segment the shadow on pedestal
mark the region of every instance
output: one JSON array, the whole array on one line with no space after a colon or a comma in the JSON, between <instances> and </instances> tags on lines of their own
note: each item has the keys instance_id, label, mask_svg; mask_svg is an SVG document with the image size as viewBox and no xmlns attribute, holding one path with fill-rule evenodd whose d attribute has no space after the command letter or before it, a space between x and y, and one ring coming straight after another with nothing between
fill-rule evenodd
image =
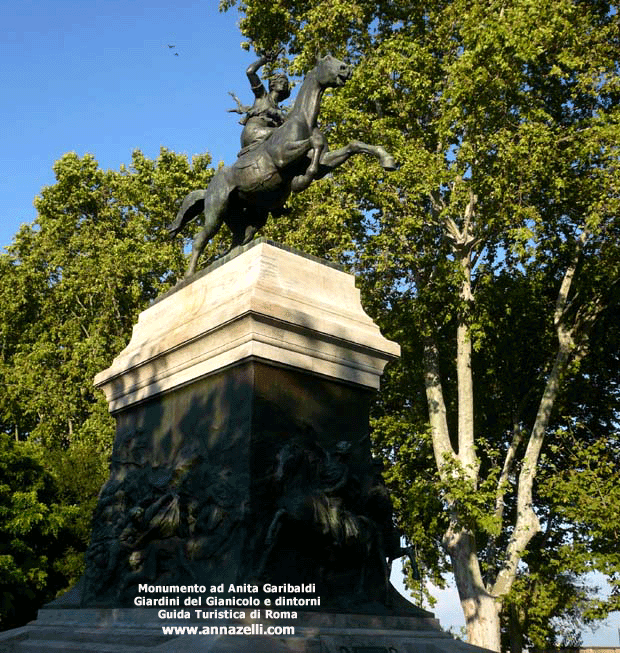
<instances>
[{"instance_id":1,"label":"shadow on pedestal","mask_svg":"<svg viewBox=\"0 0 620 653\"><path fill-rule=\"evenodd\" d=\"M380 464L370 456L369 406L385 364L398 356L399 346L385 339L363 310L353 278L343 270L260 239L181 284L141 314L128 346L95 381L103 388L116 421L116 437L110 463L110 477L100 492L83 580L75 588L40 611L36 623L0 635L0 649L8 653L61 651L175 651L278 653L437 653L475 650L443 633L431 614L410 604L389 584L389 561L403 554ZM174 602L181 586L202 586L190 594L208 595L218 585L218 598L250 596L263 604L275 595L265 585L286 586L275 592L285 598L319 598L285 610L296 613L275 618L263 612L263 625L292 626L294 633L228 635L227 628L253 625L257 617L226 615L206 617ZM163 610L135 607L137 597L162 599ZM206 626L226 629L202 635L188 633L187 627L202 629Z\"/></svg>"},{"instance_id":2,"label":"shadow on pedestal","mask_svg":"<svg viewBox=\"0 0 620 653\"><path fill-rule=\"evenodd\" d=\"M398 534L393 526L390 501L377 462L371 458L368 431L368 413L371 394L368 390L256 361L248 361L119 413L110 477L102 490L94 518L82 599L83 607L132 607L140 585L180 585L315 584L323 609L374 609L393 606L385 558L398 553Z\"/></svg>"}]
</instances>

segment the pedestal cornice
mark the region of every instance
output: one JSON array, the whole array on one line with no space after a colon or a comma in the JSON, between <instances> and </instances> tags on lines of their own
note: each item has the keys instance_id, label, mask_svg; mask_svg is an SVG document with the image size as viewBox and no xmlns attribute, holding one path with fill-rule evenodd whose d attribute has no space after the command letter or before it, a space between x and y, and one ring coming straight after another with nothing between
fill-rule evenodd
<instances>
[{"instance_id":1,"label":"pedestal cornice","mask_svg":"<svg viewBox=\"0 0 620 653\"><path fill-rule=\"evenodd\" d=\"M377 389L385 364L399 355L399 346L383 337L378 328L362 308L354 277L338 267L260 239L242 249L239 253L183 282L155 302L140 315L128 345L114 360L110 368L95 376L95 384L103 389L113 413L245 360L254 359L278 366L288 367L371 389Z\"/></svg>"}]
</instances>

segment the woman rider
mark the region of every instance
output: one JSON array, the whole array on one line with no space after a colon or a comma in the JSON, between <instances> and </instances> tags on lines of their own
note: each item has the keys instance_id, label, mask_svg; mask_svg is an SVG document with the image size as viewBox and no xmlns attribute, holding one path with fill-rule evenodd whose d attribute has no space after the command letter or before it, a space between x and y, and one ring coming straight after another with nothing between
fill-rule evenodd
<instances>
[{"instance_id":1,"label":"woman rider","mask_svg":"<svg viewBox=\"0 0 620 653\"><path fill-rule=\"evenodd\" d=\"M278 105L290 96L290 87L286 75L279 73L270 78L267 92L257 73L258 69L266 63L275 61L281 50L265 54L247 68L246 73L255 97L254 104L250 107L245 106L233 95L239 108L230 110L239 113L246 113L240 121L244 127L241 137L241 143L242 149L238 155L242 155L267 138L273 130L283 124L286 119L286 113Z\"/></svg>"}]
</instances>

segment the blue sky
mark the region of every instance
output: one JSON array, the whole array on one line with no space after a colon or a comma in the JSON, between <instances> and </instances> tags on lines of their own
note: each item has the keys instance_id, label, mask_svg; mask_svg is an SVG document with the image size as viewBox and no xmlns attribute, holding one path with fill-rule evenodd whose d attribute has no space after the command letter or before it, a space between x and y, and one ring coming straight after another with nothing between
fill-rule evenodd
<instances>
[{"instance_id":1,"label":"blue sky","mask_svg":"<svg viewBox=\"0 0 620 653\"><path fill-rule=\"evenodd\" d=\"M246 103L253 99L244 71L255 56L242 50L237 11L219 14L216 0L167 0L0 0L0 80L2 91L0 102L0 247L9 244L21 223L34 221L35 213L32 203L42 186L54 183L52 165L64 152L92 153L103 168L118 169L121 163L129 163L133 149L138 148L152 158L157 155L161 146L190 155L208 150L216 161L230 162L237 153L241 128L238 115L225 112L235 104L227 92L234 91Z\"/></svg>"},{"instance_id":2,"label":"blue sky","mask_svg":"<svg viewBox=\"0 0 620 653\"><path fill-rule=\"evenodd\" d=\"M241 49L236 10L221 15L214 0L0 0L0 128L0 247L10 244L21 223L31 223L36 217L32 202L43 186L54 183L52 164L66 152L92 153L103 168L118 169L121 164L130 162L132 150L138 148L151 157L156 157L161 146L190 155L209 151L215 163L233 161L239 146L240 127L237 115L225 111L235 105L227 91L234 91L246 104L253 100L244 71L255 56ZM463 619L454 587L438 594L440 601L434 610L444 628L460 629ZM613 615L608 628L583 637L588 644L617 645L618 614Z\"/></svg>"}]
</instances>

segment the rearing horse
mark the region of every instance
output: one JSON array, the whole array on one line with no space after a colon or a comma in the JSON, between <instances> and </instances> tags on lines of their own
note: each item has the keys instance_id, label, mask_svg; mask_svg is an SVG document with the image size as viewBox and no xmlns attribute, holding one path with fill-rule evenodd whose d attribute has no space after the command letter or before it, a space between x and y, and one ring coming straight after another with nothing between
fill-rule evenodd
<instances>
[{"instance_id":1,"label":"rearing horse","mask_svg":"<svg viewBox=\"0 0 620 653\"><path fill-rule=\"evenodd\" d=\"M206 190L196 190L185 197L174 222L167 228L173 237L189 222L204 212L204 226L194 240L191 257L186 276L194 274L200 256L208 242L225 222L232 231L232 248L248 243L265 223L270 212L275 215L281 214L284 205L291 192L298 192L308 187L312 181L322 178L354 154L365 153L375 156L385 170L396 170L395 159L382 147L353 141L343 148L330 152L325 137L317 127L317 123L322 95L327 88L343 86L352 76L352 67L329 55L320 60L305 78L292 109L283 124L277 128L263 141L241 155L233 165L220 168L212 178Z\"/></svg>"}]
</instances>

